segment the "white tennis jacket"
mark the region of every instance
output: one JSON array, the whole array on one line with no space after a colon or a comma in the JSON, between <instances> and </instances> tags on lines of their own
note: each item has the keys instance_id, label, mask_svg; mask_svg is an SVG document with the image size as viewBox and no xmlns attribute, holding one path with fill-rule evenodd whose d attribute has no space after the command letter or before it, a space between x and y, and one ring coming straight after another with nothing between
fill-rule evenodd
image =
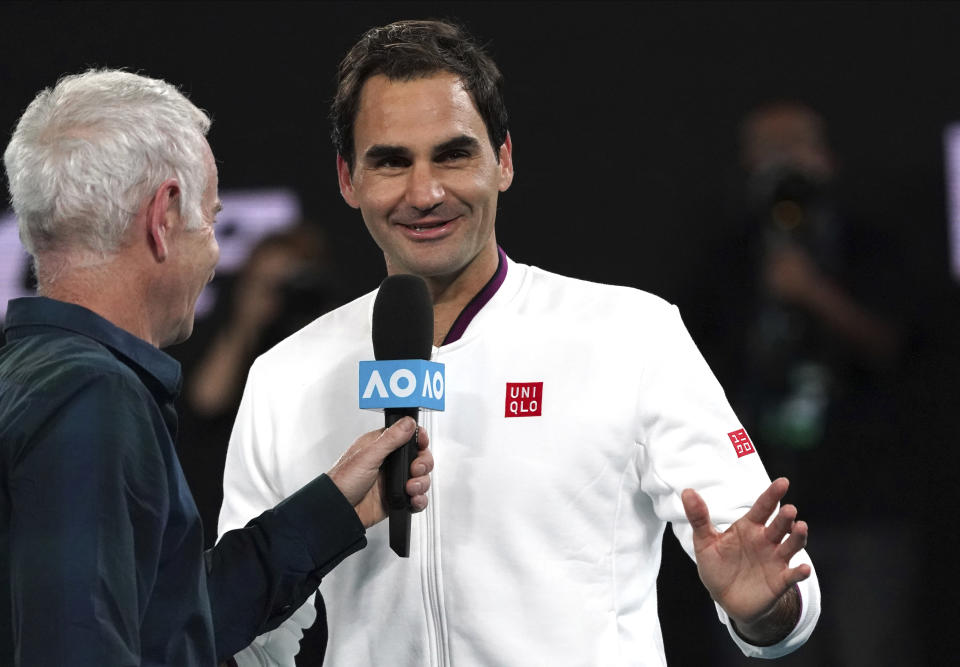
<instances>
[{"instance_id":1,"label":"white tennis jacket","mask_svg":"<svg viewBox=\"0 0 960 667\"><path fill-rule=\"evenodd\" d=\"M411 555L403 560L390 551L386 521L368 530L369 545L328 574L319 588L328 610L329 640L325 663L334 667L383 666L397 667L622 666L666 664L657 613L656 581L665 526L670 521L685 550L692 555L691 531L681 506L680 491L691 486L706 499L714 523L722 527L741 517L770 482L760 459L673 306L641 290L582 282L509 261L505 281L456 342L433 349L433 360L446 364L446 411L421 414L436 462L427 510L413 517ZM383 426L382 414L358 410L358 361L373 359L371 336L373 292L313 322L259 358L252 367L228 451L219 532L236 529L328 469L359 434ZM279 629L263 637L237 659L240 664L292 665L302 629L313 622L316 610L308 603ZM804 643L819 616L819 590L815 574L800 585L803 614L793 633L778 645L758 649L730 635L747 656L777 657ZM803 551L792 562L811 562Z\"/></svg>"}]
</instances>

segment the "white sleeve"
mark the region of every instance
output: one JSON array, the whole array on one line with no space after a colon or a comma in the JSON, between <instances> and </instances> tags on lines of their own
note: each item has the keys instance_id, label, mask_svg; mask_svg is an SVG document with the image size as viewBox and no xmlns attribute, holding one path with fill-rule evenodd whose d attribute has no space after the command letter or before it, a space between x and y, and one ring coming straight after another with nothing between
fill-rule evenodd
<instances>
[{"instance_id":1,"label":"white sleeve","mask_svg":"<svg viewBox=\"0 0 960 667\"><path fill-rule=\"evenodd\" d=\"M683 325L676 308L672 308L646 342L654 352L648 355L641 381L639 416L639 435L641 450L638 460L642 489L652 499L657 517L673 523L673 530L684 549L694 559L692 529L686 519L680 496L684 488L696 489L707 503L713 521L721 531L746 513L770 482L756 450L740 455L729 435L744 429L730 406L722 389ZM798 585L803 608L798 624L786 639L773 646L757 647L746 643L735 634L725 613L717 605L718 615L743 653L750 657L774 658L791 652L803 644L815 627L820 611L820 591L814 571L809 578ZM813 566L807 553L801 550L791 561L792 566L804 562Z\"/></svg>"},{"instance_id":2,"label":"white sleeve","mask_svg":"<svg viewBox=\"0 0 960 667\"><path fill-rule=\"evenodd\" d=\"M315 596L311 596L308 601L302 606L286 621L274 630L258 637L250 646L234 656L238 667L270 667L274 666L295 667L294 657L299 651L304 629L312 625L317 615L313 602Z\"/></svg>"},{"instance_id":3,"label":"white sleeve","mask_svg":"<svg viewBox=\"0 0 960 667\"><path fill-rule=\"evenodd\" d=\"M277 485L278 478L274 421L275 417L271 404L271 383L263 378L260 366L255 362L250 371L230 440L224 470L224 497L218 524L218 535L244 526L252 519L281 502L284 497ZM309 628L315 621L317 614L312 597L276 629L256 638L252 644L234 657L240 667L294 667L304 629Z\"/></svg>"}]
</instances>

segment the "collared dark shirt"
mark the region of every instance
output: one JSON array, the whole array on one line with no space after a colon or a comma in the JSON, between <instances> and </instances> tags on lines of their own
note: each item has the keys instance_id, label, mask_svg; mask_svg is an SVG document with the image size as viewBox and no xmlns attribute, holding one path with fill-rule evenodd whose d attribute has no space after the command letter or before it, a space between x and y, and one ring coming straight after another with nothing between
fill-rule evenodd
<instances>
[{"instance_id":1,"label":"collared dark shirt","mask_svg":"<svg viewBox=\"0 0 960 667\"><path fill-rule=\"evenodd\" d=\"M0 349L0 650L0 665L142 665L211 666L242 649L257 635L281 624L316 588L324 574L367 542L354 510L324 474L243 529L224 534L217 546L204 554L201 522L175 454L176 415L173 404L181 383L180 365L166 354L81 306L35 297L10 301L6 324L7 345Z\"/></svg>"}]
</instances>

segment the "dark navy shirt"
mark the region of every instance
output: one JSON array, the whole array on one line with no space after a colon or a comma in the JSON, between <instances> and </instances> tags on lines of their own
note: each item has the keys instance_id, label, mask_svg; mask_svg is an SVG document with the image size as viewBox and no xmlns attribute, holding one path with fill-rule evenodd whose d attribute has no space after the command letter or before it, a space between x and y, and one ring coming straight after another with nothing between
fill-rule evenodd
<instances>
[{"instance_id":1,"label":"dark navy shirt","mask_svg":"<svg viewBox=\"0 0 960 667\"><path fill-rule=\"evenodd\" d=\"M244 648L256 636L281 624L316 588L322 576L348 555L365 546L364 530L352 507L324 474L241 530L227 532L216 546L204 554L201 522L175 453L176 414L172 405L181 384L180 364L164 353L83 307L39 297L11 300L6 321L7 342L0 353L0 665L74 665L87 666L142 665L211 666Z\"/></svg>"}]
</instances>

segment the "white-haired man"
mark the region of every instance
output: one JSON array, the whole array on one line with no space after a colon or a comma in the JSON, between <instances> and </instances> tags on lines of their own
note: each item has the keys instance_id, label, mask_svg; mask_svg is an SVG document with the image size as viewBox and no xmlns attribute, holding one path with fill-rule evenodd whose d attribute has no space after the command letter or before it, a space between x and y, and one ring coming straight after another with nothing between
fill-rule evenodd
<instances>
[{"instance_id":1,"label":"white-haired man","mask_svg":"<svg viewBox=\"0 0 960 667\"><path fill-rule=\"evenodd\" d=\"M191 335L196 298L213 273L219 252L213 228L219 206L216 163L205 137L211 120L168 83L125 72L104 70L67 77L38 95L23 114L3 157L23 242L34 259L40 296L13 300L7 312L7 345L0 349L0 563L0 665L211 665L228 660L257 634L278 625L311 594L325 573L365 544L365 528L384 518L376 480L382 458L412 435L412 420L361 436L337 465L203 554L200 519L175 455L176 414L172 404L181 382L179 364L158 349ZM423 437L407 490L416 509L424 508L432 460Z\"/></svg>"}]
</instances>

